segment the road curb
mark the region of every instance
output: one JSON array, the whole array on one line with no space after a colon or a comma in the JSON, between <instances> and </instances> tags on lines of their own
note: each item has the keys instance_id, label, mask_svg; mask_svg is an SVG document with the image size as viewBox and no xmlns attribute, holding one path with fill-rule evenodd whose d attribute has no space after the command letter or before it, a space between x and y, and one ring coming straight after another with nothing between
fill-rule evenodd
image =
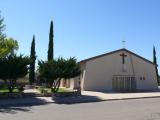
<instances>
[{"instance_id":1,"label":"road curb","mask_svg":"<svg viewBox=\"0 0 160 120\"><path fill-rule=\"evenodd\" d=\"M128 100L141 99L145 99L149 98L147 99L152 98L160 98L160 96L151 96L149 97L144 97L130 98L125 98L111 99L83 99L83 97L80 101L80 99L75 99L72 101L70 101L69 97L66 102L65 100L64 100L57 102L53 100L52 103L51 101L47 101L43 103L35 103L37 102L31 103L32 102L26 103L28 102L24 103L26 102L22 103L14 103L16 104L12 103L10 103L6 104L8 103L0 104L0 107L12 107L17 106L15 107L22 106L34 106L38 105L53 104L51 103L57 104L74 104L85 103L100 102L109 101L113 101Z\"/></svg>"},{"instance_id":2,"label":"road curb","mask_svg":"<svg viewBox=\"0 0 160 120\"><path fill-rule=\"evenodd\" d=\"M149 97L144 97L130 98L126 98L112 99L90 99L80 100L76 100L71 102L69 101L65 101L65 100L61 102L61 100L59 103L55 101L53 102L56 104L72 104L85 103L98 102L110 101L114 101L127 100L141 99L145 99L149 98L147 99L152 98L160 98L160 96L151 96Z\"/></svg>"}]
</instances>

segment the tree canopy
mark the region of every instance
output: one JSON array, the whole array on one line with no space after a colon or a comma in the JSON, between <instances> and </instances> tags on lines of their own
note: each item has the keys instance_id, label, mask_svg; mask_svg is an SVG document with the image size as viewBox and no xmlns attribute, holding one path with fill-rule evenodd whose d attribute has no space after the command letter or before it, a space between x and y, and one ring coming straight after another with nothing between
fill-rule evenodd
<instances>
[{"instance_id":1,"label":"tree canopy","mask_svg":"<svg viewBox=\"0 0 160 120\"><path fill-rule=\"evenodd\" d=\"M4 18L1 17L1 14L0 16L0 57L4 57L11 53L11 54L15 52L15 49L16 51L19 47L18 48L18 44L17 40L12 39L14 38L7 38L4 32L5 29Z\"/></svg>"},{"instance_id":2,"label":"tree canopy","mask_svg":"<svg viewBox=\"0 0 160 120\"><path fill-rule=\"evenodd\" d=\"M1 14L0 16L0 41L4 40L5 36L5 34L3 33L5 29L4 18L2 18Z\"/></svg>"},{"instance_id":3,"label":"tree canopy","mask_svg":"<svg viewBox=\"0 0 160 120\"><path fill-rule=\"evenodd\" d=\"M18 51L19 45L18 47L18 42L12 38L5 38L4 40L0 41L0 57L4 57L8 55L9 54L13 54L17 49Z\"/></svg>"},{"instance_id":4,"label":"tree canopy","mask_svg":"<svg viewBox=\"0 0 160 120\"><path fill-rule=\"evenodd\" d=\"M54 54L53 41L54 36L53 31L53 22L52 20L50 26L49 39L48 52L48 60L53 60L54 58Z\"/></svg>"},{"instance_id":5,"label":"tree canopy","mask_svg":"<svg viewBox=\"0 0 160 120\"><path fill-rule=\"evenodd\" d=\"M29 71L29 79L31 85L35 80L35 64L36 58L35 45L35 36L33 36L33 39L31 45L30 57L31 61Z\"/></svg>"},{"instance_id":6,"label":"tree canopy","mask_svg":"<svg viewBox=\"0 0 160 120\"><path fill-rule=\"evenodd\" d=\"M158 67L157 69L158 65L157 63L156 50L154 45L153 47L153 62L155 65L156 72L157 80L158 85L159 84L159 80Z\"/></svg>"},{"instance_id":7,"label":"tree canopy","mask_svg":"<svg viewBox=\"0 0 160 120\"><path fill-rule=\"evenodd\" d=\"M51 86L53 92L57 92L59 88L61 79L68 79L73 78L80 75L81 72L79 64L78 64L76 59L74 58L65 59L61 57L56 60L49 61L43 62L45 61L39 61L39 69L40 77L44 78L44 80L45 78L48 84L49 82L50 88Z\"/></svg>"},{"instance_id":8,"label":"tree canopy","mask_svg":"<svg viewBox=\"0 0 160 120\"><path fill-rule=\"evenodd\" d=\"M12 92L13 89L17 79L25 76L28 72L28 66L30 63L30 59L28 57L22 56L23 55L18 56L14 54L11 54L6 57L0 58L0 79L6 80L7 81L10 92Z\"/></svg>"}]
</instances>

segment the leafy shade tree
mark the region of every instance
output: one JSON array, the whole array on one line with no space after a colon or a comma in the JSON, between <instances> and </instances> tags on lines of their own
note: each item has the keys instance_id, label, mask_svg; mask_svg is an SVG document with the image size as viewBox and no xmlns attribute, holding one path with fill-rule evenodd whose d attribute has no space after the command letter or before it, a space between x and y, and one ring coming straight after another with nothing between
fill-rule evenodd
<instances>
[{"instance_id":1,"label":"leafy shade tree","mask_svg":"<svg viewBox=\"0 0 160 120\"><path fill-rule=\"evenodd\" d=\"M0 57L4 57L10 54L14 54L15 51L18 50L19 46L18 47L18 42L12 38L4 38L4 40L1 40L0 43Z\"/></svg>"},{"instance_id":2,"label":"leafy shade tree","mask_svg":"<svg viewBox=\"0 0 160 120\"><path fill-rule=\"evenodd\" d=\"M62 58L58 58L57 60L48 61L44 62L45 61L39 61L39 69L40 77L46 79L47 83L50 85L52 92L57 92L59 89L60 85L60 81L63 79L68 79L73 78L80 75L81 72L79 64L77 63L75 58L70 58L66 60Z\"/></svg>"},{"instance_id":3,"label":"leafy shade tree","mask_svg":"<svg viewBox=\"0 0 160 120\"><path fill-rule=\"evenodd\" d=\"M4 57L8 55L9 54L13 54L16 49L17 51L18 47L18 42L12 38L7 38L5 34L4 33L5 27L4 22L4 18L1 17L1 14L0 17L0 57Z\"/></svg>"},{"instance_id":4,"label":"leafy shade tree","mask_svg":"<svg viewBox=\"0 0 160 120\"><path fill-rule=\"evenodd\" d=\"M14 87L15 89L16 81L17 79L25 76L28 72L28 66L30 63L30 59L27 57L23 57L22 55L18 56L14 54L11 54L6 57L0 58L0 79L2 79L6 81L7 81L9 91L12 92L13 92Z\"/></svg>"},{"instance_id":5,"label":"leafy shade tree","mask_svg":"<svg viewBox=\"0 0 160 120\"><path fill-rule=\"evenodd\" d=\"M51 60L55 59L54 58L54 51L53 48L54 50L53 45L53 40L54 36L53 31L53 22L52 20L50 26L49 39L48 52L48 61Z\"/></svg>"},{"instance_id":6,"label":"leafy shade tree","mask_svg":"<svg viewBox=\"0 0 160 120\"><path fill-rule=\"evenodd\" d=\"M157 82L159 85L159 79L158 70L157 66L158 67L157 61L156 52L155 46L153 46L153 63L155 64L156 74L157 78Z\"/></svg>"},{"instance_id":7,"label":"leafy shade tree","mask_svg":"<svg viewBox=\"0 0 160 120\"><path fill-rule=\"evenodd\" d=\"M6 35L2 32L5 30L4 20L5 19L1 17L1 14L0 17L0 41L4 40L5 36Z\"/></svg>"},{"instance_id":8,"label":"leafy shade tree","mask_svg":"<svg viewBox=\"0 0 160 120\"><path fill-rule=\"evenodd\" d=\"M31 50L30 57L31 61L29 71L29 79L31 85L35 80L35 64L36 58L35 45L35 36L33 36L33 39L31 45Z\"/></svg>"}]
</instances>

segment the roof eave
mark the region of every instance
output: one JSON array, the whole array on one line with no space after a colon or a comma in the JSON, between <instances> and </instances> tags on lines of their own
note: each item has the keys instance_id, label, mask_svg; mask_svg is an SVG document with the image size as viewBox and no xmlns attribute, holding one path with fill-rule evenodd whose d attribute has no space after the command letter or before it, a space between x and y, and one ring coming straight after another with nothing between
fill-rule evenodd
<instances>
[{"instance_id":1,"label":"roof eave","mask_svg":"<svg viewBox=\"0 0 160 120\"><path fill-rule=\"evenodd\" d=\"M147 62L156 66L157 66L157 65L143 57L140 56L124 48L117 50L107 53L103 54L93 57L79 61L78 63L81 63L79 64L84 63L88 61L93 60L94 60L94 59L102 57L107 55L114 54L115 53L123 50L141 59L142 59Z\"/></svg>"}]
</instances>

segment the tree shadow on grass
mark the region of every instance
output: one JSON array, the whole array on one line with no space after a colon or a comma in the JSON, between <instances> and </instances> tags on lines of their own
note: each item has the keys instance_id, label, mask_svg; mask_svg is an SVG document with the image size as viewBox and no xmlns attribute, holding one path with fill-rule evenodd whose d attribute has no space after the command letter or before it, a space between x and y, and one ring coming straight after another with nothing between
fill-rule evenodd
<instances>
[{"instance_id":1,"label":"tree shadow on grass","mask_svg":"<svg viewBox=\"0 0 160 120\"><path fill-rule=\"evenodd\" d=\"M92 96L82 95L81 96L77 96L73 97L69 96L71 97L58 97L54 99L54 102L57 104L65 104L69 105L74 104L86 103L99 102L104 101L102 99L96 96Z\"/></svg>"},{"instance_id":2,"label":"tree shadow on grass","mask_svg":"<svg viewBox=\"0 0 160 120\"><path fill-rule=\"evenodd\" d=\"M25 98L21 98L7 99L1 99L0 102L0 114L6 113L11 114L15 114L20 111L21 112L31 112L33 106L37 106L49 104L49 103L42 99L41 99L34 97L23 97Z\"/></svg>"}]
</instances>

